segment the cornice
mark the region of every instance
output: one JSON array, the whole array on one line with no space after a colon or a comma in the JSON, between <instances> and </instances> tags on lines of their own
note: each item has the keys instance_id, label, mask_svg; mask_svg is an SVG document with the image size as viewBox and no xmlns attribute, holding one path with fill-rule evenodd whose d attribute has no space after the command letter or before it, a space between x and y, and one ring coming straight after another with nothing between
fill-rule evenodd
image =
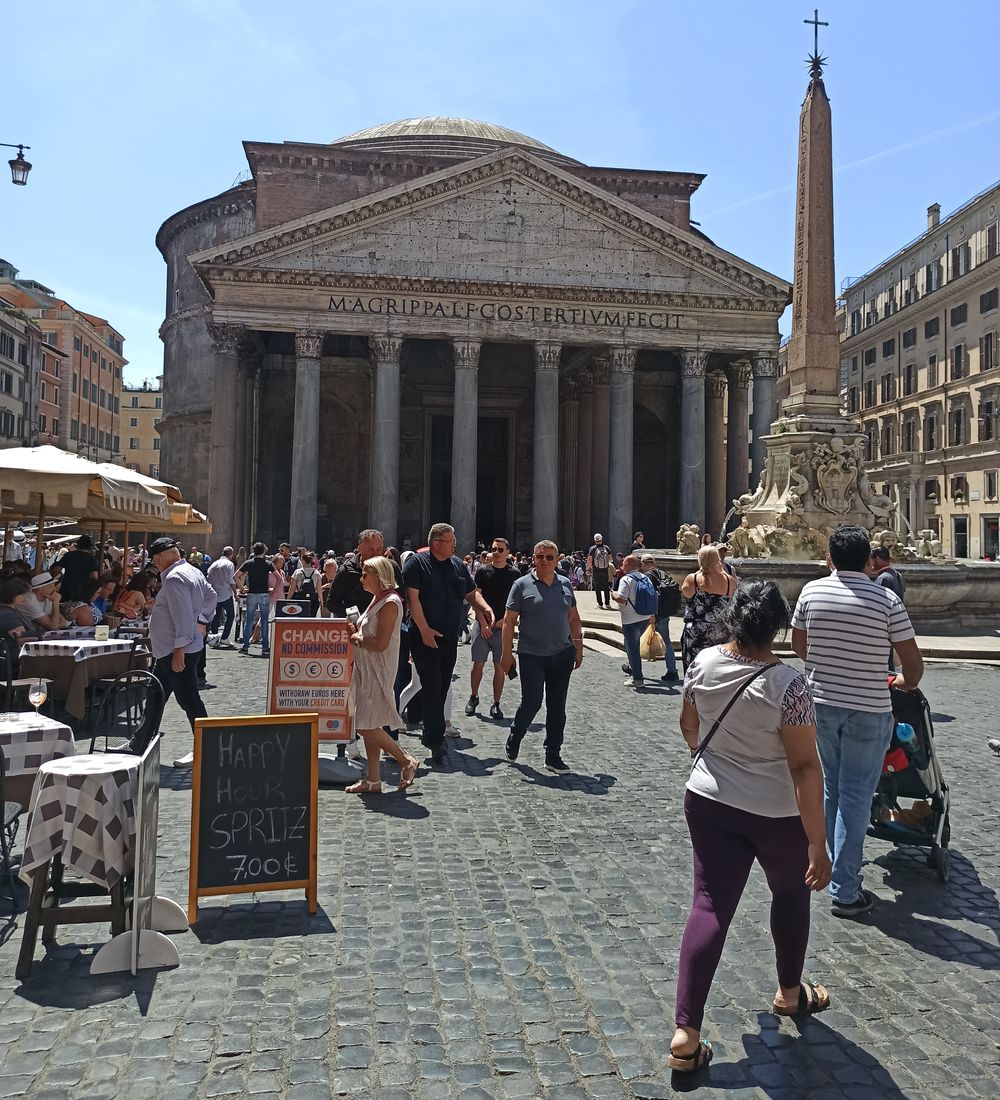
<instances>
[{"instance_id":1,"label":"cornice","mask_svg":"<svg viewBox=\"0 0 1000 1100\"><path fill-rule=\"evenodd\" d=\"M429 278L412 276L376 276L286 269L246 268L199 264L200 273L212 284L233 284L351 290L364 293L375 292L453 297L502 297L506 300L538 300L645 306L675 311L703 310L713 312L763 313L780 316L786 306L783 298L766 299L719 295L691 295L610 288Z\"/></svg>"},{"instance_id":2,"label":"cornice","mask_svg":"<svg viewBox=\"0 0 1000 1100\"><path fill-rule=\"evenodd\" d=\"M516 176L527 179L662 252L698 266L751 295L788 298L790 285L778 282L766 272L736 262L721 250L711 249L685 231L569 172L522 152L507 149L383 191L234 242L222 249L207 249L189 257L195 267L239 264L256 261L329 235L355 229L388 216L470 189L495 179Z\"/></svg>"},{"instance_id":3,"label":"cornice","mask_svg":"<svg viewBox=\"0 0 1000 1100\"><path fill-rule=\"evenodd\" d=\"M155 243L162 255L167 241L186 229L209 220L255 208L256 193L254 184L248 181L219 195L192 205L168 217L162 224L156 234Z\"/></svg>"}]
</instances>

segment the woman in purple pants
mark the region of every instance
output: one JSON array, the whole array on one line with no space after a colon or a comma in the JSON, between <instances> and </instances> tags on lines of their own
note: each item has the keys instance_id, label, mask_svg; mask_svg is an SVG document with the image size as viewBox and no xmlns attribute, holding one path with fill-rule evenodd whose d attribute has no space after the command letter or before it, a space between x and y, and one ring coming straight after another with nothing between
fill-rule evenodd
<instances>
[{"instance_id":1,"label":"woman in purple pants","mask_svg":"<svg viewBox=\"0 0 1000 1100\"><path fill-rule=\"evenodd\" d=\"M791 613L779 589L773 582L751 581L739 585L721 622L731 641L702 650L686 671L680 726L694 761L685 796L685 813L692 842L694 871L693 902L681 943L674 1032L668 1066L683 1073L697 1070L711 1061L711 1046L701 1039L704 1008L731 923L755 860L761 863L772 894L770 925L775 947L778 987L773 1003L774 1012L784 1015L820 1011L830 1004L825 987L801 980L809 933L810 891L822 890L831 879L824 824L822 772L815 741L815 710L805 677L779 660L770 649L778 631L787 627Z\"/></svg>"}]
</instances>

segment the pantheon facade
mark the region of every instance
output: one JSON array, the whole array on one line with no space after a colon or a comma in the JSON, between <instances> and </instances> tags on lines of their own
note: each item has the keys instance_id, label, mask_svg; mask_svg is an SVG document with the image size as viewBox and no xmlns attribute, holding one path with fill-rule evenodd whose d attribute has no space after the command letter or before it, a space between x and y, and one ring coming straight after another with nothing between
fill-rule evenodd
<instances>
[{"instance_id":1,"label":"pantheon facade","mask_svg":"<svg viewBox=\"0 0 1000 1100\"><path fill-rule=\"evenodd\" d=\"M718 530L730 500L756 482L774 401L780 316L789 298L789 284L714 245L690 220L690 198L705 177L691 173L587 166L513 130L464 119L426 118L372 127L329 144L244 142L251 179L172 215L156 238L167 267L161 473L211 516L215 544L288 541L345 551L363 527L379 527L388 543L422 545L431 522L452 521L462 550L502 533L521 548L544 536L580 548L599 530L619 549L641 527L648 545L668 545L681 520Z\"/></svg>"}]
</instances>

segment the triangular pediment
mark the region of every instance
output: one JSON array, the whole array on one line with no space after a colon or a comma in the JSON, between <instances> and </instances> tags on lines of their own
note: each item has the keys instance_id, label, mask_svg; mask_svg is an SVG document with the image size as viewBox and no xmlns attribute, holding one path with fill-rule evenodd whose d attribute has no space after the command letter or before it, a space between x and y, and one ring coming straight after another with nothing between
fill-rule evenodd
<instances>
[{"instance_id":1,"label":"triangular pediment","mask_svg":"<svg viewBox=\"0 0 1000 1100\"><path fill-rule=\"evenodd\" d=\"M346 203L194 255L189 258L210 284L220 269L249 279L265 271L337 276L423 279L638 291L658 295L726 298L781 312L789 290L788 283L550 163L517 149L505 149L352 202Z\"/></svg>"}]
</instances>

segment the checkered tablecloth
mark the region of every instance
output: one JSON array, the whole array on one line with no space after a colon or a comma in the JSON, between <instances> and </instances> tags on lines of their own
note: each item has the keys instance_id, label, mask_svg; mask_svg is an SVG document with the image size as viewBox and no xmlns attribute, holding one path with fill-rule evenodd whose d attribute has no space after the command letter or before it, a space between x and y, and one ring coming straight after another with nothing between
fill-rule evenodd
<instances>
[{"instance_id":1,"label":"checkered tablecloth","mask_svg":"<svg viewBox=\"0 0 1000 1100\"><path fill-rule=\"evenodd\" d=\"M76 752L75 740L70 727L33 712L0 712L0 751L4 756L5 773L8 778L36 773L43 764L53 760L74 756Z\"/></svg>"},{"instance_id":2,"label":"checkered tablecloth","mask_svg":"<svg viewBox=\"0 0 1000 1100\"><path fill-rule=\"evenodd\" d=\"M139 756L95 752L42 764L36 778L20 873L21 878L30 883L33 871L59 853L67 868L107 889L116 885L131 864L135 832L135 797Z\"/></svg>"},{"instance_id":3,"label":"checkered tablecloth","mask_svg":"<svg viewBox=\"0 0 1000 1100\"><path fill-rule=\"evenodd\" d=\"M49 657L72 656L74 661L80 662L90 658L131 651L133 641L124 639L109 639L105 641L98 641L94 639L50 639L25 643L21 649L21 657Z\"/></svg>"}]
</instances>

